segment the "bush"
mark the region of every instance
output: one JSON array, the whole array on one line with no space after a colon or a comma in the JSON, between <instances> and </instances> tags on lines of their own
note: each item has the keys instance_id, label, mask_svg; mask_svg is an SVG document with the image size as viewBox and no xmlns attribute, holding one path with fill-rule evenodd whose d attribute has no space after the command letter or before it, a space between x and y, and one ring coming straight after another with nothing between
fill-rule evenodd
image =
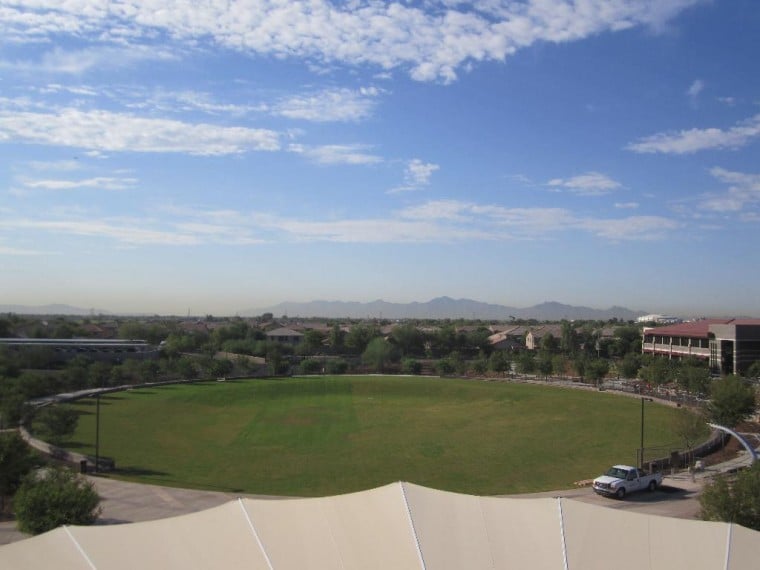
<instances>
[{"instance_id":1,"label":"bush","mask_svg":"<svg viewBox=\"0 0 760 570\"><path fill-rule=\"evenodd\" d=\"M412 358L403 358L401 365L403 374L418 375L422 372L422 367L421 363L417 360Z\"/></svg>"},{"instance_id":2,"label":"bush","mask_svg":"<svg viewBox=\"0 0 760 570\"><path fill-rule=\"evenodd\" d=\"M348 364L345 360L341 359L332 359L327 362L326 369L327 374L345 374L348 370Z\"/></svg>"},{"instance_id":3,"label":"bush","mask_svg":"<svg viewBox=\"0 0 760 570\"><path fill-rule=\"evenodd\" d=\"M92 483L67 469L50 469L28 475L23 481L14 498L14 505L19 531L37 535L63 525L90 525L100 516L100 498L96 492Z\"/></svg>"},{"instance_id":4,"label":"bush","mask_svg":"<svg viewBox=\"0 0 760 570\"><path fill-rule=\"evenodd\" d=\"M323 364L321 360L310 358L303 360L300 364L300 372L303 374L318 374L322 372L323 368Z\"/></svg>"},{"instance_id":5,"label":"bush","mask_svg":"<svg viewBox=\"0 0 760 570\"><path fill-rule=\"evenodd\" d=\"M729 522L736 523L751 529L760 530L760 462L755 462L751 469L740 472L732 482L725 476L716 479L706 486L700 498L701 510L700 516L704 520Z\"/></svg>"}]
</instances>

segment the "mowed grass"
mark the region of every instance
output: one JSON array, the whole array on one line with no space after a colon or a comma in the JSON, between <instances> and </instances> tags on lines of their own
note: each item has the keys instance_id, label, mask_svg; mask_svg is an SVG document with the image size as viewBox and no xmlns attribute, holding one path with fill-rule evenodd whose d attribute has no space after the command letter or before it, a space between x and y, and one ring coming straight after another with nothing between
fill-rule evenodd
<instances>
[{"instance_id":1,"label":"mowed grass","mask_svg":"<svg viewBox=\"0 0 760 570\"><path fill-rule=\"evenodd\" d=\"M272 495L316 496L358 491L401 480L444 490L485 495L560 489L596 475L612 463L635 463L640 434L640 400L607 393L512 383L405 377L313 377L167 386L112 394L101 397L100 454L116 459L117 477L157 484ZM678 439L672 434L673 409L647 402L646 409L646 445L671 444ZM90 398L70 405L81 412L79 426L71 445L74 450L94 455L95 425L95 400Z\"/></svg>"}]
</instances>

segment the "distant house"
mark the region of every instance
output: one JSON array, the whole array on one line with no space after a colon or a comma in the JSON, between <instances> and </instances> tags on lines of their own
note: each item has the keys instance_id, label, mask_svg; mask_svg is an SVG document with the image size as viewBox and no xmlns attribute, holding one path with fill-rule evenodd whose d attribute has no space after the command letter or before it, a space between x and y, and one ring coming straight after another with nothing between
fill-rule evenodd
<instances>
[{"instance_id":1,"label":"distant house","mask_svg":"<svg viewBox=\"0 0 760 570\"><path fill-rule=\"evenodd\" d=\"M751 364L760 360L760 319L704 319L696 321L667 326L644 328L643 334L642 353L666 356L670 358L682 358L693 357L708 360L711 371L720 374L744 373Z\"/></svg>"},{"instance_id":2,"label":"distant house","mask_svg":"<svg viewBox=\"0 0 760 570\"><path fill-rule=\"evenodd\" d=\"M525 348L524 340L528 329L523 326L512 326L501 331L495 333L487 338L492 348L498 350L516 350Z\"/></svg>"},{"instance_id":3,"label":"distant house","mask_svg":"<svg viewBox=\"0 0 760 570\"><path fill-rule=\"evenodd\" d=\"M277 342L294 345L299 344L302 340L304 335L302 333L289 328L282 327L266 332L266 339L269 341Z\"/></svg>"},{"instance_id":4,"label":"distant house","mask_svg":"<svg viewBox=\"0 0 760 570\"><path fill-rule=\"evenodd\" d=\"M551 334L559 342L562 336L562 325L553 324L541 325L543 326L532 327L527 333L525 339L525 346L530 350L538 350L541 346L541 341L546 335Z\"/></svg>"}]
</instances>

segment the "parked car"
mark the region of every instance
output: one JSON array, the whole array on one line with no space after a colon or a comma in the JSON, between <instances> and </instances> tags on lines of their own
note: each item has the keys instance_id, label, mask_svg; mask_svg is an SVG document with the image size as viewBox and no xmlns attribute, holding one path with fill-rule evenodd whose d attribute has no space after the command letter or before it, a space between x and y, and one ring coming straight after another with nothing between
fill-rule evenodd
<instances>
[{"instance_id":1,"label":"parked car","mask_svg":"<svg viewBox=\"0 0 760 570\"><path fill-rule=\"evenodd\" d=\"M608 470L605 474L594 479L592 487L595 492L602 495L623 499L627 494L645 489L651 491L656 490L662 482L662 473L648 473L643 470L632 466L624 465L615 465Z\"/></svg>"}]
</instances>

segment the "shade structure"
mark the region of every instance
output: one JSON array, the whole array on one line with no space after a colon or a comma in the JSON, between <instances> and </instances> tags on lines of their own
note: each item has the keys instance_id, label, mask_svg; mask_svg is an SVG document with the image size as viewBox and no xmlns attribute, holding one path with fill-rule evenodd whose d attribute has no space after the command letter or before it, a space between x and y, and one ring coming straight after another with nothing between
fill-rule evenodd
<instances>
[{"instance_id":1,"label":"shade structure","mask_svg":"<svg viewBox=\"0 0 760 570\"><path fill-rule=\"evenodd\" d=\"M183 569L320 570L324 569L431 570L500 570L525 569L550 570L639 569L739 570L760 568L760 533L733 524L695 521L626 512L562 498L502 498L473 496L441 491L401 482L366 491L330 497L286 500L240 499L202 512L156 521L107 526L63 527L29 539L0 547L0 566L3 570L28 569L94 570Z\"/></svg>"}]
</instances>

